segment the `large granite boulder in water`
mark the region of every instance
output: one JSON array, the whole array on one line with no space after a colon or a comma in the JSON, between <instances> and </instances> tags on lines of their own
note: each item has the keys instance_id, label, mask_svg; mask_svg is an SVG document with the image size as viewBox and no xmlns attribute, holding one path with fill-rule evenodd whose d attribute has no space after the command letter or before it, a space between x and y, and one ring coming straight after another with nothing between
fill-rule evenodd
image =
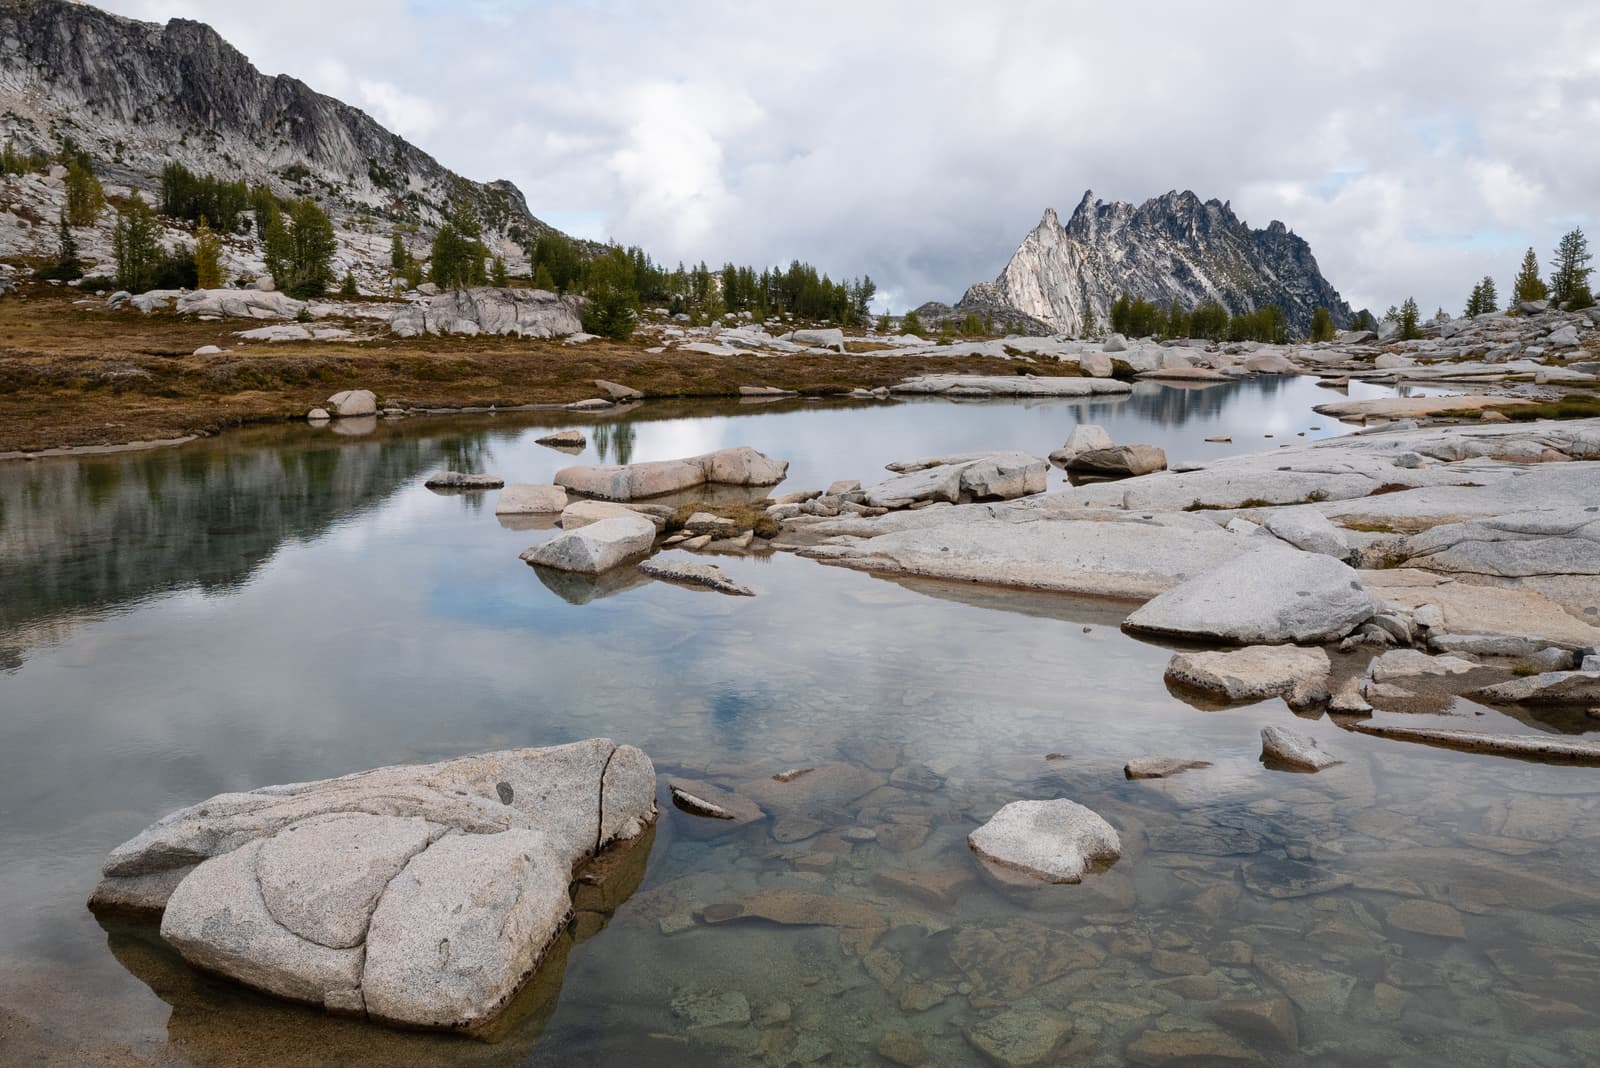
<instances>
[{"instance_id":1,"label":"large granite boulder in water","mask_svg":"<svg viewBox=\"0 0 1600 1068\"><path fill-rule=\"evenodd\" d=\"M162 913L161 933L192 964L272 994L405 1026L469 1030L490 1022L535 970L573 911L568 887L577 869L612 843L635 839L656 818L654 766L642 751L603 738L561 746L509 750L424 765L386 767L332 779L220 795L170 814L112 852L90 906Z\"/></svg>"},{"instance_id":2,"label":"large granite boulder in water","mask_svg":"<svg viewBox=\"0 0 1600 1068\"><path fill-rule=\"evenodd\" d=\"M649 519L636 515L617 515L565 532L549 541L526 550L521 557L527 563L563 571L594 575L609 571L634 558L651 552L657 529Z\"/></svg>"},{"instance_id":3,"label":"large granite boulder in water","mask_svg":"<svg viewBox=\"0 0 1600 1068\"><path fill-rule=\"evenodd\" d=\"M1319 643L1342 639L1376 612L1376 604L1353 569L1332 557L1291 549L1270 548L1244 554L1195 576L1151 600L1129 615L1123 626L1130 631L1238 644Z\"/></svg>"},{"instance_id":4,"label":"large granite boulder in water","mask_svg":"<svg viewBox=\"0 0 1600 1068\"><path fill-rule=\"evenodd\" d=\"M607 500L627 501L664 495L709 484L745 486L770 486L781 482L787 475L788 461L774 460L749 447L734 447L683 459L643 462L624 465L587 465L564 468L556 473L554 481L570 491Z\"/></svg>"}]
</instances>

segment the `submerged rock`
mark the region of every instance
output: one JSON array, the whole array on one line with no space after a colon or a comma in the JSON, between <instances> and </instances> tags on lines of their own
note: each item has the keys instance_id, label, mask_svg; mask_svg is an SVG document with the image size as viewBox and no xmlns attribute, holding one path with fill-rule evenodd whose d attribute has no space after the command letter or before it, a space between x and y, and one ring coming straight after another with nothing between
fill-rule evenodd
<instances>
[{"instance_id":1,"label":"submerged rock","mask_svg":"<svg viewBox=\"0 0 1600 1068\"><path fill-rule=\"evenodd\" d=\"M1271 548L1249 553L1197 575L1146 603L1127 617L1123 627L1134 632L1245 644L1330 642L1343 638L1375 613L1377 607L1355 571L1331 557L1301 551Z\"/></svg>"},{"instance_id":2,"label":"submerged rock","mask_svg":"<svg viewBox=\"0 0 1600 1068\"><path fill-rule=\"evenodd\" d=\"M968 835L969 845L982 859L1050 883L1079 883L1086 872L1113 862L1121 856L1120 840L1115 829L1094 811L1068 799L1013 801L998 811L988 822Z\"/></svg>"},{"instance_id":3,"label":"submerged rock","mask_svg":"<svg viewBox=\"0 0 1600 1068\"><path fill-rule=\"evenodd\" d=\"M1303 771L1318 771L1341 762L1323 750L1315 740L1307 736L1276 725L1269 725L1261 730L1262 748L1261 760L1269 766L1276 765Z\"/></svg>"},{"instance_id":4,"label":"submerged rock","mask_svg":"<svg viewBox=\"0 0 1600 1068\"><path fill-rule=\"evenodd\" d=\"M1479 665L1457 657L1446 655L1432 656L1412 649L1397 649L1385 653L1374 660L1369 669L1370 676L1377 683L1428 676L1442 677L1463 674L1477 669Z\"/></svg>"},{"instance_id":5,"label":"submerged rock","mask_svg":"<svg viewBox=\"0 0 1600 1068\"><path fill-rule=\"evenodd\" d=\"M1211 762L1170 757L1140 757L1129 760L1124 767L1124 775L1131 780L1165 778L1185 771L1212 767Z\"/></svg>"},{"instance_id":6,"label":"submerged rock","mask_svg":"<svg viewBox=\"0 0 1600 1068\"><path fill-rule=\"evenodd\" d=\"M489 1023L535 969L553 940L563 931L573 906L567 889L574 869L614 841L636 839L655 819L653 767L640 750L596 739L559 747L502 751L426 765L386 767L333 779L221 795L170 814L112 852L90 906L164 912L161 931L189 963L269 993L408 1027L471 1029Z\"/></svg>"},{"instance_id":7,"label":"submerged rock","mask_svg":"<svg viewBox=\"0 0 1600 1068\"><path fill-rule=\"evenodd\" d=\"M545 543L526 550L521 557L527 563L557 570L587 574L599 574L617 567L632 558L651 552L657 529L647 518L635 516L613 516L571 531L567 531Z\"/></svg>"},{"instance_id":8,"label":"submerged rock","mask_svg":"<svg viewBox=\"0 0 1600 1068\"><path fill-rule=\"evenodd\" d=\"M1172 656L1164 675L1168 682L1203 692L1228 701L1256 701L1283 695L1292 707L1308 706L1328 699L1328 678L1331 667L1328 655L1322 648L1302 648L1290 645L1252 646L1236 650L1181 653Z\"/></svg>"},{"instance_id":9,"label":"submerged rock","mask_svg":"<svg viewBox=\"0 0 1600 1068\"><path fill-rule=\"evenodd\" d=\"M1357 723L1354 729L1363 733L1464 751L1511 756L1556 763L1600 766L1600 742L1540 734L1518 735L1505 735L1463 730L1368 723Z\"/></svg>"},{"instance_id":10,"label":"submerged rock","mask_svg":"<svg viewBox=\"0 0 1600 1068\"><path fill-rule=\"evenodd\" d=\"M1008 499L1039 493L1046 488L1049 466L1044 460L1017 451L936 458L888 465L890 470L898 472L897 476L862 491L864 502L870 507L901 508L921 502Z\"/></svg>"}]
</instances>

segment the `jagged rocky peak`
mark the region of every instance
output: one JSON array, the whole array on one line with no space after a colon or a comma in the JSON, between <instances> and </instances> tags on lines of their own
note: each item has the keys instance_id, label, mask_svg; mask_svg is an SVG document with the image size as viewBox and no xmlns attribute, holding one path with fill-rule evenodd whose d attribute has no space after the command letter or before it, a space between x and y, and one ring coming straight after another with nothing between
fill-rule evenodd
<instances>
[{"instance_id":1,"label":"jagged rocky peak","mask_svg":"<svg viewBox=\"0 0 1600 1068\"><path fill-rule=\"evenodd\" d=\"M1186 309L1213 300L1233 314L1249 313L1271 303L1283 309L1293 329L1306 332L1316 307L1327 307L1337 325L1348 325L1353 312L1321 274L1308 245L1277 220L1263 230L1252 230L1233 213L1230 202L1200 199L1193 191L1173 191L1139 204L1101 200L1087 190L1064 227L1053 209L1048 209L995 280L972 285L955 309L1008 312L1040 322L1054 332L1081 334L1088 311L1102 327L1108 322L1111 305L1121 292L1165 306L1175 300Z\"/></svg>"},{"instance_id":2,"label":"jagged rocky peak","mask_svg":"<svg viewBox=\"0 0 1600 1068\"><path fill-rule=\"evenodd\" d=\"M552 229L531 214L520 191L507 180L481 183L464 179L357 108L326 95L287 75L266 76L207 24L177 17L162 25L126 18L71 0L0 0L0 140L13 139L20 148L52 153L69 137L92 156L103 181L153 191L163 166L176 159L194 171L265 183L281 196L314 195L335 218L374 217L418 225L424 240L453 196L467 196L485 222L491 248L515 258L518 245Z\"/></svg>"}]
</instances>

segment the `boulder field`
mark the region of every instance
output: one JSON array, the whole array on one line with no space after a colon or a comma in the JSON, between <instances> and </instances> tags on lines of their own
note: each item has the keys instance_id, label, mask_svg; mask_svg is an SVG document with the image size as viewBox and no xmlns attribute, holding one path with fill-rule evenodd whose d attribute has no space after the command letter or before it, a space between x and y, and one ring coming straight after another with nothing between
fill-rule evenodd
<instances>
[{"instance_id":1,"label":"boulder field","mask_svg":"<svg viewBox=\"0 0 1600 1068\"><path fill-rule=\"evenodd\" d=\"M424 765L390 766L331 779L222 794L169 814L109 854L91 908L159 915L161 935L191 964L277 996L404 1027L471 1031L490 1024L537 968L574 911L569 886L579 870L611 846L641 839L656 820L655 770L644 752L603 738L554 747L507 750Z\"/></svg>"}]
</instances>

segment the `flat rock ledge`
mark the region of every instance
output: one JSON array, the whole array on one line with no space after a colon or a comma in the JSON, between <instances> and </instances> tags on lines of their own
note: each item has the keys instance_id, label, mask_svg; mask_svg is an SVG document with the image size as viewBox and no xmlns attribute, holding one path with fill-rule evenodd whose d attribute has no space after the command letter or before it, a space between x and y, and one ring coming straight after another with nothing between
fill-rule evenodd
<instances>
[{"instance_id":1,"label":"flat rock ledge","mask_svg":"<svg viewBox=\"0 0 1600 1068\"><path fill-rule=\"evenodd\" d=\"M1600 743L1585 740L1537 735L1504 735L1454 729L1415 727L1362 722L1355 724L1354 729L1362 733L1468 752L1513 756L1549 763L1600 766Z\"/></svg>"},{"instance_id":2,"label":"flat rock ledge","mask_svg":"<svg viewBox=\"0 0 1600 1068\"><path fill-rule=\"evenodd\" d=\"M1115 829L1103 818L1085 806L1066 799L1017 801L1006 804L986 823L968 835L968 844L981 859L1048 883L1079 883L1086 873L1109 866L1121 856L1121 841Z\"/></svg>"},{"instance_id":3,"label":"flat rock ledge","mask_svg":"<svg viewBox=\"0 0 1600 1068\"><path fill-rule=\"evenodd\" d=\"M1354 570L1332 557L1286 548L1250 552L1200 574L1147 602L1128 616L1123 627L1134 632L1238 644L1319 643L1341 640L1376 613L1377 605Z\"/></svg>"},{"instance_id":4,"label":"flat rock ledge","mask_svg":"<svg viewBox=\"0 0 1600 1068\"><path fill-rule=\"evenodd\" d=\"M1171 658L1165 673L1166 682L1230 702L1257 701L1283 696L1293 708L1308 707L1329 701L1328 682L1331 664L1325 649L1284 646L1251 646L1234 650L1178 653Z\"/></svg>"},{"instance_id":5,"label":"flat rock ledge","mask_svg":"<svg viewBox=\"0 0 1600 1068\"><path fill-rule=\"evenodd\" d=\"M478 490L500 489L505 485L502 477L491 474L449 471L438 473L428 478L425 483L426 488L433 489Z\"/></svg>"},{"instance_id":6,"label":"flat rock ledge","mask_svg":"<svg viewBox=\"0 0 1600 1068\"><path fill-rule=\"evenodd\" d=\"M1600 705L1600 671L1552 671L1512 680L1468 693L1469 698L1491 704L1560 705Z\"/></svg>"},{"instance_id":7,"label":"flat rock ledge","mask_svg":"<svg viewBox=\"0 0 1600 1068\"><path fill-rule=\"evenodd\" d=\"M556 473L554 481L569 491L609 501L628 501L659 496L707 485L768 486L781 482L787 475L788 461L774 460L752 448L741 446L681 459L642 462L624 465L589 465L564 468Z\"/></svg>"},{"instance_id":8,"label":"flat rock ledge","mask_svg":"<svg viewBox=\"0 0 1600 1068\"><path fill-rule=\"evenodd\" d=\"M573 913L570 885L576 871L612 844L638 840L656 819L654 768L644 752L603 738L560 746L506 750L425 765L391 766L331 779L222 794L168 815L110 853L90 908L161 914L161 933L190 964L273 995L405 1027L472 1031L491 1023L537 968Z\"/></svg>"},{"instance_id":9,"label":"flat rock ledge","mask_svg":"<svg viewBox=\"0 0 1600 1068\"><path fill-rule=\"evenodd\" d=\"M638 567L640 572L653 578L678 584L695 586L734 596L754 596L754 590L733 581L715 565L675 559L652 559L640 563Z\"/></svg>"},{"instance_id":10,"label":"flat rock ledge","mask_svg":"<svg viewBox=\"0 0 1600 1068\"><path fill-rule=\"evenodd\" d=\"M1289 770L1315 772L1342 762L1320 748L1318 742L1308 736L1274 725L1269 725L1261 730L1262 748L1261 761L1268 766Z\"/></svg>"},{"instance_id":11,"label":"flat rock ledge","mask_svg":"<svg viewBox=\"0 0 1600 1068\"><path fill-rule=\"evenodd\" d=\"M1212 762L1172 757L1148 756L1130 759L1124 766L1125 777L1130 780L1165 778L1187 771L1212 767Z\"/></svg>"}]
</instances>

